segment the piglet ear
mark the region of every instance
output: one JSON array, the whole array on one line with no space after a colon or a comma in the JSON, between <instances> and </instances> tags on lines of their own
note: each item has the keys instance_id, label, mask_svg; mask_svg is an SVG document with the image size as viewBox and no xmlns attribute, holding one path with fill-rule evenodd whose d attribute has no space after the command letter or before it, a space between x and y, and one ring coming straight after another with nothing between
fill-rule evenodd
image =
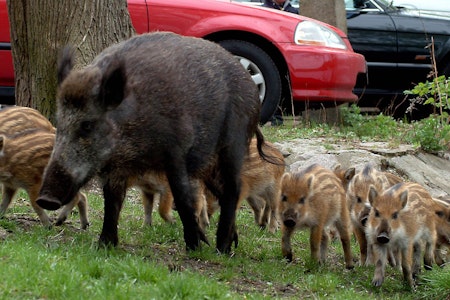
<instances>
[{"instance_id":1,"label":"piglet ear","mask_svg":"<svg viewBox=\"0 0 450 300\"><path fill-rule=\"evenodd\" d=\"M58 86L62 85L61 84L68 75L73 68L74 62L74 50L71 46L66 46L63 50L58 60L57 73Z\"/></svg>"},{"instance_id":2,"label":"piglet ear","mask_svg":"<svg viewBox=\"0 0 450 300\"><path fill-rule=\"evenodd\" d=\"M126 81L124 68L122 64L119 60L115 59L111 59L109 63L104 70L100 90L99 99L102 103L105 109L113 109L119 105L122 101L124 97L124 93Z\"/></svg>"},{"instance_id":3,"label":"piglet ear","mask_svg":"<svg viewBox=\"0 0 450 300\"><path fill-rule=\"evenodd\" d=\"M408 199L408 190L403 191L400 195L400 199L402 208L404 208L406 206Z\"/></svg>"},{"instance_id":4,"label":"piglet ear","mask_svg":"<svg viewBox=\"0 0 450 300\"><path fill-rule=\"evenodd\" d=\"M378 193L374 187L373 185L370 185L368 197L369 202L372 207L373 205L374 200L378 197Z\"/></svg>"},{"instance_id":5,"label":"piglet ear","mask_svg":"<svg viewBox=\"0 0 450 300\"><path fill-rule=\"evenodd\" d=\"M345 171L344 178L348 181L349 181L354 177L355 173L355 169L356 168L352 167L350 168Z\"/></svg>"}]
</instances>

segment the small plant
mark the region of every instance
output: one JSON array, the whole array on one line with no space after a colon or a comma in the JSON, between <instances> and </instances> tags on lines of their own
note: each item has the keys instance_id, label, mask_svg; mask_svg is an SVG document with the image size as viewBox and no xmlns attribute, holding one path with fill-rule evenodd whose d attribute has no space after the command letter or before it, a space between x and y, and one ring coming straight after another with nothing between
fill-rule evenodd
<instances>
[{"instance_id":1,"label":"small plant","mask_svg":"<svg viewBox=\"0 0 450 300\"><path fill-rule=\"evenodd\" d=\"M442 76L436 77L431 81L422 82L417 84L413 89L404 91L404 94L409 95L416 95L416 97L411 100L412 106L416 103L422 103L426 105L432 105L439 111L434 111L440 115L445 115L445 110L450 109L450 79L443 75Z\"/></svg>"},{"instance_id":2,"label":"small plant","mask_svg":"<svg viewBox=\"0 0 450 300\"><path fill-rule=\"evenodd\" d=\"M439 76L434 55L434 43L432 39L430 50L433 69L429 76L432 80L419 83L412 89L403 91L405 95L413 95L417 96L410 100L411 104L407 111L411 111L417 104L432 105L434 109L434 114L425 119L420 121L416 126L414 141L419 144L424 151L437 151L446 149L450 141L450 129L448 112L450 109L450 79L443 75Z\"/></svg>"},{"instance_id":3,"label":"small plant","mask_svg":"<svg viewBox=\"0 0 450 300\"><path fill-rule=\"evenodd\" d=\"M372 139L379 140L392 139L398 132L398 127L402 124L396 121L391 117L380 114L373 116L366 116L362 115L359 107L354 104L349 107L343 107L341 111L343 118L343 126L342 130L355 133L358 138L363 139Z\"/></svg>"},{"instance_id":4,"label":"small plant","mask_svg":"<svg viewBox=\"0 0 450 300\"><path fill-rule=\"evenodd\" d=\"M443 150L447 148L450 140L450 124L444 124L439 116L433 115L429 117L413 124L414 126L414 130L410 138L412 142L419 145L425 151L430 152L434 152Z\"/></svg>"},{"instance_id":5,"label":"small plant","mask_svg":"<svg viewBox=\"0 0 450 300\"><path fill-rule=\"evenodd\" d=\"M417 84L413 89L404 91L405 95L416 95L416 97L412 99L409 109L413 109L416 104L433 105L435 113L427 118L415 123L414 137L412 137L412 141L420 145L423 150L428 151L438 151L446 149L450 140L450 128L448 110L450 110L450 80L444 76L434 77L433 80Z\"/></svg>"}]
</instances>

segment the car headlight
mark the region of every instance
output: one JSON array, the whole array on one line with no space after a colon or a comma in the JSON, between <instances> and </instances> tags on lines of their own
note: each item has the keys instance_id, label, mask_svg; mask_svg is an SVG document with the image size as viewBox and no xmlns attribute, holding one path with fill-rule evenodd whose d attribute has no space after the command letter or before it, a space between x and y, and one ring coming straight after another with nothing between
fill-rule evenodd
<instances>
[{"instance_id":1,"label":"car headlight","mask_svg":"<svg viewBox=\"0 0 450 300\"><path fill-rule=\"evenodd\" d=\"M322 46L341 49L345 49L347 48L345 43L338 34L326 27L314 22L310 21L303 21L298 24L294 35L295 43L299 45L311 45Z\"/></svg>"}]
</instances>

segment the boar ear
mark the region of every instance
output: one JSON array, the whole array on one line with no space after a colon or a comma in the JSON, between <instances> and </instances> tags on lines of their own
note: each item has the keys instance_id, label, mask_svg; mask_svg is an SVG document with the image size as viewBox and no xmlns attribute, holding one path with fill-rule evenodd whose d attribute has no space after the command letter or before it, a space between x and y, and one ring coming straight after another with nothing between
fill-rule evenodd
<instances>
[{"instance_id":1,"label":"boar ear","mask_svg":"<svg viewBox=\"0 0 450 300\"><path fill-rule=\"evenodd\" d=\"M349 181L354 177L355 173L355 168L351 167L353 168L350 168L345 171L344 178L348 181Z\"/></svg>"},{"instance_id":2,"label":"boar ear","mask_svg":"<svg viewBox=\"0 0 450 300\"><path fill-rule=\"evenodd\" d=\"M373 202L374 200L378 195L378 193L375 188L371 185L369 189L369 193L368 198L370 205L373 206Z\"/></svg>"},{"instance_id":3,"label":"boar ear","mask_svg":"<svg viewBox=\"0 0 450 300\"><path fill-rule=\"evenodd\" d=\"M58 61L57 74L58 86L61 85L61 84L73 68L74 60L74 50L71 46L66 46L63 50L60 57Z\"/></svg>"},{"instance_id":4,"label":"boar ear","mask_svg":"<svg viewBox=\"0 0 450 300\"><path fill-rule=\"evenodd\" d=\"M403 191L400 195L400 199L402 207L403 209L406 205L408 200L408 191L407 190Z\"/></svg>"},{"instance_id":5,"label":"boar ear","mask_svg":"<svg viewBox=\"0 0 450 300\"><path fill-rule=\"evenodd\" d=\"M119 105L122 101L124 97L124 91L126 82L123 65L122 66L121 62L113 57L111 57L111 61L105 70L104 70L99 98L105 109L113 109Z\"/></svg>"}]
</instances>

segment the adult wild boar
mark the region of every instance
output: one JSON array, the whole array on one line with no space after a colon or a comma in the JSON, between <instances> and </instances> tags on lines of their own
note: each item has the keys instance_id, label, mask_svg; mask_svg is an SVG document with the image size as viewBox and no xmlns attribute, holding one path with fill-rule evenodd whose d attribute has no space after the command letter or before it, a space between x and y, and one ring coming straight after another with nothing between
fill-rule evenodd
<instances>
[{"instance_id":1,"label":"adult wild boar","mask_svg":"<svg viewBox=\"0 0 450 300\"><path fill-rule=\"evenodd\" d=\"M91 64L80 70L72 70L73 54L65 50L58 67L57 130L56 143L37 202L45 209L56 209L68 202L83 185L96 175L102 180L104 195L104 217L102 231L99 240L101 244L118 245L117 225L126 190L128 179L150 171L165 172L184 228L184 237L187 249L196 249L202 240L209 243L194 214L195 189L191 180L202 179L208 188L216 194L220 201L221 211L217 232L217 249L221 252L230 252L233 241L237 246L237 232L235 226L235 212L240 190L240 171L252 136L256 133L260 155L264 139L258 128L260 105L257 89L250 76L234 57L218 45L198 38L184 37L169 32L159 32L136 36L108 48L98 55Z\"/></svg>"}]
</instances>

